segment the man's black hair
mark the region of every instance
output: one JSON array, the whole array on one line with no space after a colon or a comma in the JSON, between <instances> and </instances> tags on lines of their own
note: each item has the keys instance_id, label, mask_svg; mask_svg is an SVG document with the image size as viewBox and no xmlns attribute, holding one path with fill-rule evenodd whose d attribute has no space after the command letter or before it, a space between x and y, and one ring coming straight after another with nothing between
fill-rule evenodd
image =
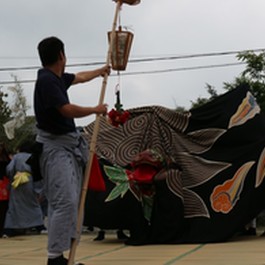
<instances>
[{"instance_id":1,"label":"man's black hair","mask_svg":"<svg viewBox=\"0 0 265 265\"><path fill-rule=\"evenodd\" d=\"M64 44L61 40L56 37L50 37L43 39L38 45L38 50L41 62L44 67L47 66L54 64L60 57L60 53L61 51L64 55L65 54L64 49Z\"/></svg>"}]
</instances>

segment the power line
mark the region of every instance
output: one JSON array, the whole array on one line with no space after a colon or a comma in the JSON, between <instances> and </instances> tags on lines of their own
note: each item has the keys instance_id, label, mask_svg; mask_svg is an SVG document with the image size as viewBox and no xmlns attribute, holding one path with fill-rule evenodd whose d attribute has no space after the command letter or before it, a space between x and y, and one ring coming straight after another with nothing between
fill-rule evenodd
<instances>
[{"instance_id":1,"label":"power line","mask_svg":"<svg viewBox=\"0 0 265 265\"><path fill-rule=\"evenodd\" d=\"M0 68L0 72L9 71L13 71L30 70L36 70L42 67L40 66L27 66L25 67L8 67ZM105 64L102 62L94 62L92 63L88 63L72 64L66 65L66 67L72 67L89 66L93 66Z\"/></svg>"},{"instance_id":2,"label":"power line","mask_svg":"<svg viewBox=\"0 0 265 265\"><path fill-rule=\"evenodd\" d=\"M149 58L133 59L129 60L129 63L141 63L145 62L162 61L176 60L183 59L188 59L206 57L220 56L224 56L236 54L246 52L264 52L265 48L258 48L260 49L244 50L231 51L223 52L217 52L209 53L195 54L183 55L171 56L157 57ZM39 69L41 67L39 66L26 66L24 67L6 67L0 68L0 72L9 71L33 70ZM75 64L70 64L66 66L68 67L76 67L93 66L102 65L106 63L102 61L102 62L81 63Z\"/></svg>"},{"instance_id":3,"label":"power line","mask_svg":"<svg viewBox=\"0 0 265 265\"><path fill-rule=\"evenodd\" d=\"M171 72L184 71L195 70L208 69L224 67L237 66L245 64L244 62L239 62L237 63L229 63L221 64L209 65L205 65L189 67L173 68L169 69L153 70L147 71L129 72L125 72L121 75L124 76L141 75L152 74L167 73ZM8 85L13 84L16 82L14 81L0 81L0 85ZM34 80L20 80L17 82L22 83L33 83L36 81ZM109 77L117 76L117 74L111 74L111 76Z\"/></svg>"},{"instance_id":4,"label":"power line","mask_svg":"<svg viewBox=\"0 0 265 265\"><path fill-rule=\"evenodd\" d=\"M165 73L181 71L198 70L203 69L207 69L225 67L236 66L246 64L243 62L240 62L236 63L230 63L213 65L195 66L191 67L187 67L177 68L168 69L156 70L148 71L130 72L126 72L122 75L135 75L152 74Z\"/></svg>"},{"instance_id":5,"label":"power line","mask_svg":"<svg viewBox=\"0 0 265 265\"><path fill-rule=\"evenodd\" d=\"M205 53L199 54L181 55L165 57L148 58L144 59L138 59L130 60L130 62L144 62L155 61L168 60L187 59L204 57L223 56L237 54L247 52L264 52L265 50L265 48L259 48L261 49L245 50L232 51L222 52Z\"/></svg>"}]
</instances>

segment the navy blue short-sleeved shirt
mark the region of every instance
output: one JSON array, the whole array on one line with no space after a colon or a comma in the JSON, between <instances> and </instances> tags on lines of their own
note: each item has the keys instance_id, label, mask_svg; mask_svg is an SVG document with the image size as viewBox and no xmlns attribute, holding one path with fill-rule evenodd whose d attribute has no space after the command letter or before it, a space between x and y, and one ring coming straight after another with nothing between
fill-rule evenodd
<instances>
[{"instance_id":1,"label":"navy blue short-sleeved shirt","mask_svg":"<svg viewBox=\"0 0 265 265\"><path fill-rule=\"evenodd\" d=\"M59 112L58 108L66 104L70 104L68 96L67 90L71 85L76 75L72 74L64 73L61 78L56 75L51 71L47 69L43 68L38 71L37 82L36 80L34 95L34 109L37 122L37 127L48 132L55 134L62 134L75 131L76 127L73 119L65 117Z\"/></svg>"}]
</instances>

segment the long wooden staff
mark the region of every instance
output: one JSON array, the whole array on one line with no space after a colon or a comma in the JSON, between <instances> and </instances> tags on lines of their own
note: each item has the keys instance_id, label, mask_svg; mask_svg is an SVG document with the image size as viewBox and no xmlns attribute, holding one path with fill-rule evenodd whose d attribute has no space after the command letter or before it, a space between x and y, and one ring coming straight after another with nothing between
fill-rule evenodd
<instances>
[{"instance_id":1,"label":"long wooden staff","mask_svg":"<svg viewBox=\"0 0 265 265\"><path fill-rule=\"evenodd\" d=\"M97 138L99 130L100 115L96 115L90 147L89 154L89 158L88 162L86 166L85 173L81 195L80 199L78 212L77 229L77 237L72 242L72 243L69 255L68 265L73 265L77 246L80 238L82 229L84 212L85 202L90 176L92 165L93 157L95 153ZM107 55L106 64L110 66L111 55L113 44L114 36L117 24L118 15L122 4L122 0L117 0L116 8L113 22L111 36ZM107 83L108 78L108 74L106 73L103 80L102 85L99 101L99 104L103 104Z\"/></svg>"}]
</instances>

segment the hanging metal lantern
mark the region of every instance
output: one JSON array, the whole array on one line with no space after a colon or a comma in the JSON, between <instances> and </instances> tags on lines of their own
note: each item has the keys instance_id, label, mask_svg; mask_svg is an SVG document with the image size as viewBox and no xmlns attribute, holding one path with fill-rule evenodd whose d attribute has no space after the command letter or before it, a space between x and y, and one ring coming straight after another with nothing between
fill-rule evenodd
<instances>
[{"instance_id":1,"label":"hanging metal lantern","mask_svg":"<svg viewBox=\"0 0 265 265\"><path fill-rule=\"evenodd\" d=\"M122 30L121 25L118 30L119 31L115 31L115 33L113 37L113 44L111 52L111 59L112 69L118 71L125 70L127 65L128 60L131 47L133 38L133 34L131 32ZM109 42L111 37L111 32L108 32L108 36Z\"/></svg>"},{"instance_id":2,"label":"hanging metal lantern","mask_svg":"<svg viewBox=\"0 0 265 265\"><path fill-rule=\"evenodd\" d=\"M140 0L113 0L116 2L120 1L121 3L125 3L131 5L136 5L140 3Z\"/></svg>"}]
</instances>

